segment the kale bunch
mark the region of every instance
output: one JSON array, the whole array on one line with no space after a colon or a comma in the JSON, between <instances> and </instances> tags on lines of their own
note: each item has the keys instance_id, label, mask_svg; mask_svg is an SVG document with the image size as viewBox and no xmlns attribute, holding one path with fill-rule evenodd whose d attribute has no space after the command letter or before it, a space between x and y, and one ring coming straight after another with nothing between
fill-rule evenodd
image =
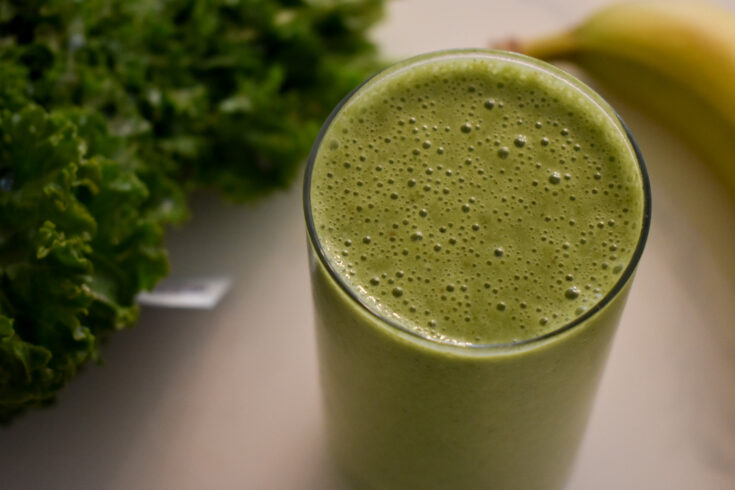
<instances>
[{"instance_id":1,"label":"kale bunch","mask_svg":"<svg viewBox=\"0 0 735 490\"><path fill-rule=\"evenodd\" d=\"M213 187L235 201L246 201L290 184L327 113L345 95L378 66L365 32L381 14L382 0L84 0L2 0L0 4L12 4L13 17L0 26L0 33L12 33L15 43L9 55L26 66L31 74L34 100L45 107L76 106L93 107L105 115L115 133L140 140L145 157L186 188Z\"/></svg>"},{"instance_id":2,"label":"kale bunch","mask_svg":"<svg viewBox=\"0 0 735 490\"><path fill-rule=\"evenodd\" d=\"M194 189L213 188L234 201L247 201L290 184L329 110L378 65L365 30L379 18L383 0L0 0L0 422L8 421L27 408L47 404L86 361L99 359L99 345L112 331L134 324L139 310L134 299L139 290L152 288L169 270L163 238L166 227L187 218L186 196Z\"/></svg>"}]
</instances>

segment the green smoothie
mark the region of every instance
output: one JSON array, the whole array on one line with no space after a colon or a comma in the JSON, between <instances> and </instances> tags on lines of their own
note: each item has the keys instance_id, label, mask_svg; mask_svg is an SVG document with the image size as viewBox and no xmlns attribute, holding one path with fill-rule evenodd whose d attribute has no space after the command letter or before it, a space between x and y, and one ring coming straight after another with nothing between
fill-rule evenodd
<instances>
[{"instance_id":1,"label":"green smoothie","mask_svg":"<svg viewBox=\"0 0 735 490\"><path fill-rule=\"evenodd\" d=\"M536 60L500 52L469 50L430 54L398 64L365 83L336 110L317 143L307 172L305 199L313 262L313 281L321 372L330 445L339 466L357 489L551 489L563 486L586 421L591 401L647 230L649 202L643 169L625 129L605 101L570 76Z\"/></svg>"}]
</instances>

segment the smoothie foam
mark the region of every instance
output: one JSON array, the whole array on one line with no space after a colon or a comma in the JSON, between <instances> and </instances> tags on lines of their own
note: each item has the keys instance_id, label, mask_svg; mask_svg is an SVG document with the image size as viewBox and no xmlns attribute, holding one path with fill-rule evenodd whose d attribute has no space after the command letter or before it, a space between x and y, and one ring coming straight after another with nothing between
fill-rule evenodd
<instances>
[{"instance_id":1,"label":"smoothie foam","mask_svg":"<svg viewBox=\"0 0 735 490\"><path fill-rule=\"evenodd\" d=\"M642 178L632 146L612 113L553 73L526 65L520 57L505 60L492 57L455 55L435 58L368 83L340 109L327 129L315 159L311 180L311 209L317 237L331 267L369 309L419 335L436 341L465 345L505 344L536 338L565 326L594 306L616 286L634 254L643 227L644 201Z\"/></svg>"}]
</instances>

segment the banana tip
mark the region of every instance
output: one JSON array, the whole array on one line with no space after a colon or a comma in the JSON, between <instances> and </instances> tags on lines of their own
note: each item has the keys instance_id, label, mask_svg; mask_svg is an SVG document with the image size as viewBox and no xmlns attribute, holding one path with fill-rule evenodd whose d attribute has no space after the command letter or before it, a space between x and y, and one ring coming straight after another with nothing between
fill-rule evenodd
<instances>
[{"instance_id":1,"label":"banana tip","mask_svg":"<svg viewBox=\"0 0 735 490\"><path fill-rule=\"evenodd\" d=\"M490 42L489 45L490 48L521 53L522 51L522 43L516 38L506 38L506 39Z\"/></svg>"}]
</instances>

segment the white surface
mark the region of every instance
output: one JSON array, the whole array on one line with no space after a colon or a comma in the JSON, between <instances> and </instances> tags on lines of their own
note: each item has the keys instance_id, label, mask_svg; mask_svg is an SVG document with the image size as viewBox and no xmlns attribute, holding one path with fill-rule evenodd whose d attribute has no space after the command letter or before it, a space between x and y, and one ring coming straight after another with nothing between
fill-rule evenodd
<instances>
[{"instance_id":1,"label":"white surface","mask_svg":"<svg viewBox=\"0 0 735 490\"><path fill-rule=\"evenodd\" d=\"M232 290L214 311L146 309L137 328L115 335L105 352L105 365L90 367L63 392L56 408L29 413L8 429L0 429L0 489L188 489L337 490L329 478L322 447L320 411L300 186L248 208L221 204L212 196L197 199L191 224L170 234L170 246L176 276L228 275L236 279ZM653 185L654 217L649 243L634 284L569 490L733 490L735 481L735 204L710 174L679 143L631 109L611 99L632 128L647 160ZM542 1L404 0L390 2L388 20L375 34L395 57L448 47L480 46L511 34L525 35L558 29L605 2L577 0Z\"/></svg>"}]
</instances>

